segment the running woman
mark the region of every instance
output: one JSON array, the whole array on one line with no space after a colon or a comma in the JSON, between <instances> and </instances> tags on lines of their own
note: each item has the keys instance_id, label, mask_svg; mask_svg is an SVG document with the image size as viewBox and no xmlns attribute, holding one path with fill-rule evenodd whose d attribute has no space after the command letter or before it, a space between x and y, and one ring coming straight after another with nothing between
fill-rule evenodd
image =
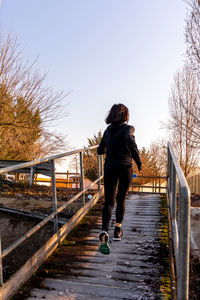
<instances>
[{"instance_id":1,"label":"running woman","mask_svg":"<svg viewBox=\"0 0 200 300\"><path fill-rule=\"evenodd\" d=\"M127 124L129 120L129 110L124 104L114 104L111 108L106 118L105 122L109 125L105 131L97 150L99 155L106 153L106 156L104 166L104 184L105 200L102 215L102 230L99 235L100 245L99 249L102 254L110 254L109 238L108 229L116 197L117 204L116 211L116 222L113 240L120 241L123 234L121 227L125 211L125 199L132 180L133 169L132 164L132 158L136 162L139 172L141 169L141 162L138 149L135 141L134 132L135 130L133 126ZM116 193L117 183L118 187L117 194Z\"/></svg>"}]
</instances>

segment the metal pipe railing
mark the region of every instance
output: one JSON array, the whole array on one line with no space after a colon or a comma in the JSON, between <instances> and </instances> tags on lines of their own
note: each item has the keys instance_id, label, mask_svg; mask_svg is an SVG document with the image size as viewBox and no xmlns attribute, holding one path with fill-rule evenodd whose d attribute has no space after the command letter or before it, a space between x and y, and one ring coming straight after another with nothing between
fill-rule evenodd
<instances>
[{"instance_id":1,"label":"metal pipe railing","mask_svg":"<svg viewBox=\"0 0 200 300\"><path fill-rule=\"evenodd\" d=\"M3 285L3 272L2 257L2 246L1 243L2 245L1 240L1 230L0 232L0 286Z\"/></svg>"},{"instance_id":2,"label":"metal pipe railing","mask_svg":"<svg viewBox=\"0 0 200 300\"><path fill-rule=\"evenodd\" d=\"M0 169L0 174L2 174L29 167L31 168L43 162L51 162L51 172L52 192L53 208L53 212L38 224L32 228L26 233L11 245L2 251L1 246L1 233L0 236L0 287L3 283L2 260L4 258L11 252L15 249L23 242L28 238L29 238L41 228L50 221L54 218L54 232L58 232L58 214L64 210L68 206L81 196L83 197L83 206L85 203L85 192L101 181L103 177L100 173L99 177L93 182L85 188L84 183L83 152L85 151L92 150L97 148L97 146L91 146L93 147L79 149L77 150L66 152L61 154L55 155L45 158L23 163ZM55 160L61 158L72 155L77 153L80 153L81 187L81 191L78 193L67 202L58 208L57 205L57 192L56 188L55 167Z\"/></svg>"},{"instance_id":3,"label":"metal pipe railing","mask_svg":"<svg viewBox=\"0 0 200 300\"><path fill-rule=\"evenodd\" d=\"M190 244L190 190L187 181L181 168L177 160L171 145L172 144L168 143L168 161L167 165L168 175L168 194L169 202L170 218L172 226L172 234L175 262L177 282L177 300L188 300L189 288L189 266Z\"/></svg>"},{"instance_id":4,"label":"metal pipe railing","mask_svg":"<svg viewBox=\"0 0 200 300\"><path fill-rule=\"evenodd\" d=\"M71 151L70 151L55 155L40 159L38 159L31 161L14 165L15 166L7 167L0 169L0 174L4 174L5 173L14 171L20 169L28 167L31 167L39 164L43 162L48 162L52 160L54 160L75 154L89 150L95 149L99 146L97 145L87 148L83 148Z\"/></svg>"}]
</instances>

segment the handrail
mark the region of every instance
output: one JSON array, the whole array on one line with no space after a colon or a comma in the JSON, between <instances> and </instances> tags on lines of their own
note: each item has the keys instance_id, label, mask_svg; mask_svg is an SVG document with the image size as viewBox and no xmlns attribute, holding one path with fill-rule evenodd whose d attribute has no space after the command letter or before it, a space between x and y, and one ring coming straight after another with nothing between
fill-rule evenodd
<instances>
[{"instance_id":1,"label":"handrail","mask_svg":"<svg viewBox=\"0 0 200 300\"><path fill-rule=\"evenodd\" d=\"M0 237L0 286L3 285L2 259L6 257L9 253L15 249L23 242L28 238L29 238L36 232L51 220L54 219L54 232L58 232L58 214L64 210L68 206L81 196L82 196L82 201L83 207L85 204L85 192L96 184L98 184L98 190L100 191L101 187L99 182L102 180L103 176L102 155L100 161L98 153L97 155L97 161L98 177L96 180L86 187L84 187L84 183L83 160L83 152L95 149L99 146L97 145L91 147L74 150L40 159L38 159L31 161L14 165L0 169L0 174L11 172L16 170L34 166L39 164L43 162L50 162L51 169L52 187L53 212L40 222L7 248L2 251L1 246L1 234ZM78 153L80 154L80 161L81 191L74 196L68 201L64 204L58 208L57 207L56 179L55 176L55 160L61 158L72 155Z\"/></svg>"},{"instance_id":2,"label":"handrail","mask_svg":"<svg viewBox=\"0 0 200 300\"><path fill-rule=\"evenodd\" d=\"M7 167L0 169L0 174L2 174L8 172L14 171L21 168L31 167L39 164L43 162L48 162L57 159L65 157L71 155L83 152L89 150L95 149L99 146L97 145L86 148L83 148L75 150L62 153L48 157L27 162L14 165L15 166Z\"/></svg>"},{"instance_id":3,"label":"handrail","mask_svg":"<svg viewBox=\"0 0 200 300\"><path fill-rule=\"evenodd\" d=\"M187 181L181 168L177 160L172 147L170 143L168 143L168 161L167 165L168 175L168 193L169 203L170 217L172 229L173 248L174 248L175 263L177 282L177 300L188 300L189 288L189 264L190 242L190 190Z\"/></svg>"},{"instance_id":4,"label":"handrail","mask_svg":"<svg viewBox=\"0 0 200 300\"><path fill-rule=\"evenodd\" d=\"M77 194L73 197L67 202L58 208L57 211L52 213L39 223L32 228L14 243L4 250L2 252L2 259L4 258L12 251L16 248L23 242L28 238L29 238L36 232L51 220L59 213L63 211L66 208L79 197L85 192L93 186L100 180L98 179L96 180L85 188L85 189ZM102 176L99 178L101 179L104 177Z\"/></svg>"}]
</instances>

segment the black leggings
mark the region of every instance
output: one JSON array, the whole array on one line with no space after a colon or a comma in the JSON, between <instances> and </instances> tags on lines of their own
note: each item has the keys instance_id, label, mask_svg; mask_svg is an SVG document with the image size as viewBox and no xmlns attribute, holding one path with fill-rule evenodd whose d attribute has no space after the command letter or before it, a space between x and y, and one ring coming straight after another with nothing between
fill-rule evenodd
<instances>
[{"instance_id":1,"label":"black leggings","mask_svg":"<svg viewBox=\"0 0 200 300\"><path fill-rule=\"evenodd\" d=\"M118 223L122 223L123 218L125 211L125 198L132 180L133 169L131 166L130 168L124 167L113 167L109 166L109 167L105 166L104 169L104 183L105 201L102 213L102 230L107 231L109 231L108 230L113 208L115 203L115 195L116 197L117 204L116 211L116 222ZM116 190L117 184L118 182L118 186L117 195L116 194Z\"/></svg>"}]
</instances>

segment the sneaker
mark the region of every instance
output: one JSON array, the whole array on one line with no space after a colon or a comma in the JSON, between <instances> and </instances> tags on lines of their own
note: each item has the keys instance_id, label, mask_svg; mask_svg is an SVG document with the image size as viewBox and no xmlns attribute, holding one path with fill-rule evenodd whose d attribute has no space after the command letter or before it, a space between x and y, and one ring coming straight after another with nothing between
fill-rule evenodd
<instances>
[{"instance_id":1,"label":"sneaker","mask_svg":"<svg viewBox=\"0 0 200 300\"><path fill-rule=\"evenodd\" d=\"M103 254L110 254L109 240L109 236L107 232L106 231L102 231L99 235L100 244L99 249L99 251Z\"/></svg>"},{"instance_id":2,"label":"sneaker","mask_svg":"<svg viewBox=\"0 0 200 300\"><path fill-rule=\"evenodd\" d=\"M122 239L123 233L121 227L115 227L113 239L115 241L120 241Z\"/></svg>"}]
</instances>

